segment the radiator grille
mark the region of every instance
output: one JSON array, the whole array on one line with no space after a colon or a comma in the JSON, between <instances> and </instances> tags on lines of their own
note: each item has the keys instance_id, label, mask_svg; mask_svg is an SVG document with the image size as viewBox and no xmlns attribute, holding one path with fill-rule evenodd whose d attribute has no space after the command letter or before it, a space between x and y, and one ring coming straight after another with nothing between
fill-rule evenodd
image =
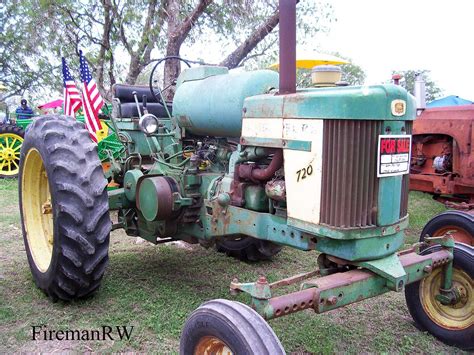
<instances>
[{"instance_id":1,"label":"radiator grille","mask_svg":"<svg viewBox=\"0 0 474 355\"><path fill-rule=\"evenodd\" d=\"M372 226L377 224L378 181L376 174L378 135L382 133L383 121L339 120L324 120L323 158L322 183L321 215L320 223L341 228Z\"/></svg>"},{"instance_id":2,"label":"radiator grille","mask_svg":"<svg viewBox=\"0 0 474 355\"><path fill-rule=\"evenodd\" d=\"M400 216L398 217L402 218L405 217L408 213L408 208L409 186L409 174L405 174L407 175L403 175L402 182L401 192L400 207ZM407 121L405 125L407 135L408 134L412 134L412 128L413 124L411 121Z\"/></svg>"}]
</instances>

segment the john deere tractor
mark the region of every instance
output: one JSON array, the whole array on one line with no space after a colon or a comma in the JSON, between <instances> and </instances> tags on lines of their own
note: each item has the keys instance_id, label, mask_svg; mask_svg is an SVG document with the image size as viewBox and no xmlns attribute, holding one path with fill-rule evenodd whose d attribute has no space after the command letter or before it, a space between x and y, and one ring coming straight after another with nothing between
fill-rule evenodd
<instances>
[{"instance_id":1,"label":"john deere tractor","mask_svg":"<svg viewBox=\"0 0 474 355\"><path fill-rule=\"evenodd\" d=\"M456 242L448 231L440 236L423 235L422 241L408 250L400 251L408 221L407 210L412 121L416 118L414 98L398 85L351 87L332 82L316 82L317 87L296 91L295 76L296 0L280 0L280 74L267 70L234 73L223 67L203 66L184 69L177 81L173 102L166 102L162 91L150 81L150 87L115 85L112 125L124 148L120 156L110 156L110 168L104 176L95 146L81 123L64 116L38 118L27 130L21 152L19 187L23 234L30 267L37 286L53 299L70 300L90 295L99 288L108 263L109 236L112 229L123 229L130 236L143 238L155 244L176 240L215 248L236 257L254 261L271 258L284 246L319 253L313 270L271 283L263 275L256 282L240 282L237 278L230 283L231 294L243 292L249 295L251 307L238 302L220 299L207 301L190 315L183 328L180 347L181 354L233 353L238 354L283 354L284 350L266 320L309 309L321 313L391 291L405 292L408 308L416 324L448 344L467 349L474 347L474 252L472 246ZM300 290L274 297L275 288L300 283ZM120 186L107 192L107 179L112 179ZM110 211L117 211L117 220L111 222Z\"/></svg>"}]
</instances>

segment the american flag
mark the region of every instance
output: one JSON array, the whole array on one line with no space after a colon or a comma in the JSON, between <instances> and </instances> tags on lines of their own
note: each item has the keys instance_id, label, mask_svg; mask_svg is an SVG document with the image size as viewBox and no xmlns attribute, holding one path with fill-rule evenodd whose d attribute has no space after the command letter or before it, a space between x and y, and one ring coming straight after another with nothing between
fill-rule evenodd
<instances>
[{"instance_id":1,"label":"american flag","mask_svg":"<svg viewBox=\"0 0 474 355\"><path fill-rule=\"evenodd\" d=\"M70 116L75 117L75 113L80 109L81 105L81 100L80 93L76 86L74 79L71 74L68 66L64 57L62 59L63 82L64 86L64 91L63 110L66 115Z\"/></svg>"},{"instance_id":2,"label":"american flag","mask_svg":"<svg viewBox=\"0 0 474 355\"><path fill-rule=\"evenodd\" d=\"M80 72L82 84L82 99L86 128L88 129L93 140L97 143L97 132L102 130L102 126L98 116L99 111L104 104L104 102L97 87L97 85L91 74L86 60L81 51L80 52Z\"/></svg>"}]
</instances>

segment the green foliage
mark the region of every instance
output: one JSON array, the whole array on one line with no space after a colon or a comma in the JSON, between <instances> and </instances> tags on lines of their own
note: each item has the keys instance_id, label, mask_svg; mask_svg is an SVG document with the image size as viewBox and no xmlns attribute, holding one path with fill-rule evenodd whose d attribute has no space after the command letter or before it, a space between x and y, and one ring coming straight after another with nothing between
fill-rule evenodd
<instances>
[{"instance_id":1,"label":"green foliage","mask_svg":"<svg viewBox=\"0 0 474 355\"><path fill-rule=\"evenodd\" d=\"M425 81L426 89L426 101L429 102L439 98L442 93L441 88L431 79L429 70L408 70L404 71L393 71L392 74L400 74L402 77L400 84L408 91L414 96L415 80L416 76L419 72Z\"/></svg>"},{"instance_id":2,"label":"green foliage","mask_svg":"<svg viewBox=\"0 0 474 355\"><path fill-rule=\"evenodd\" d=\"M151 61L151 52L157 57L162 57L166 51L170 17L167 11L170 2L178 5L177 23L182 24L196 8L197 0L102 1L82 0L12 0L0 3L0 62L1 67L0 80L9 88L4 97L21 94L28 90L36 94L38 90L61 92L61 55L66 58L77 79L78 50L83 49L102 92L107 94L113 83L126 81L133 83L142 69ZM193 23L190 31L186 35L184 45L189 46L195 43L211 44L209 38L220 43L223 49L222 57L211 61L217 63L223 59L256 28L275 12L278 0L219 0L211 3ZM303 1L298 5L299 31L303 34L299 38L311 41L318 31L326 30L333 18L331 6L321 1ZM252 59L277 50L277 33L272 33L255 47L248 57Z\"/></svg>"}]
</instances>

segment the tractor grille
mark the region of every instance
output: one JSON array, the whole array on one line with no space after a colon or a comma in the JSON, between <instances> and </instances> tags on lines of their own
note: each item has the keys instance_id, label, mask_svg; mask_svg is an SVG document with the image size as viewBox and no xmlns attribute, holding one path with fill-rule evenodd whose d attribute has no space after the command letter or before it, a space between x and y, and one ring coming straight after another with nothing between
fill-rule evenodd
<instances>
[{"instance_id":1,"label":"tractor grille","mask_svg":"<svg viewBox=\"0 0 474 355\"><path fill-rule=\"evenodd\" d=\"M343 120L324 120L324 126L321 213L320 223L339 228L374 226L377 222L378 181L376 174L378 135L382 133L383 121Z\"/></svg>"},{"instance_id":2,"label":"tractor grille","mask_svg":"<svg viewBox=\"0 0 474 355\"><path fill-rule=\"evenodd\" d=\"M409 174L405 174L407 175L403 175L402 180L401 194L400 203L400 216L398 217L402 218L405 217L408 213L408 205L409 183ZM405 125L407 134L412 134L412 128L413 124L411 121L407 121Z\"/></svg>"}]
</instances>

